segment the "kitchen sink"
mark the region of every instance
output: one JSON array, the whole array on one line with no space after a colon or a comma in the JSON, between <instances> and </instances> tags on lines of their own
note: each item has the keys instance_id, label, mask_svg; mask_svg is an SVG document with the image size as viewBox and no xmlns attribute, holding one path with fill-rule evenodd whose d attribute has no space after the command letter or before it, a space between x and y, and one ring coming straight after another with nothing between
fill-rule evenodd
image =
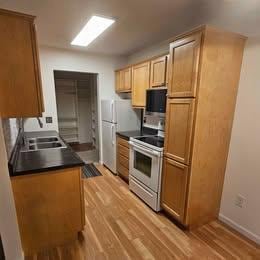
<instances>
[{"instance_id":1,"label":"kitchen sink","mask_svg":"<svg viewBox=\"0 0 260 260\"><path fill-rule=\"evenodd\" d=\"M60 140L56 137L44 137L42 138L33 138L28 140L30 144L33 143L41 143L52 142L56 142Z\"/></svg>"},{"instance_id":2,"label":"kitchen sink","mask_svg":"<svg viewBox=\"0 0 260 260\"><path fill-rule=\"evenodd\" d=\"M64 143L60 137L37 137L35 138L28 138L25 140L25 144L24 147L22 147L21 151L24 152L29 152L47 149L58 149L67 148L66 144Z\"/></svg>"}]
</instances>

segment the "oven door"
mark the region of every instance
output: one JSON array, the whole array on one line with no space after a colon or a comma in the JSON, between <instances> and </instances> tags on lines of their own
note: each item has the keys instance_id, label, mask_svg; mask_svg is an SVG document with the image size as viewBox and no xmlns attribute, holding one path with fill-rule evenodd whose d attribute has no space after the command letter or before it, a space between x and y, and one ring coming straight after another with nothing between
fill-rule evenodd
<instances>
[{"instance_id":1,"label":"oven door","mask_svg":"<svg viewBox=\"0 0 260 260\"><path fill-rule=\"evenodd\" d=\"M138 145L132 142L129 142L130 146L130 174L147 186L149 188L156 192L158 192L159 188L159 179L161 168L161 153L145 147L141 146Z\"/></svg>"}]
</instances>

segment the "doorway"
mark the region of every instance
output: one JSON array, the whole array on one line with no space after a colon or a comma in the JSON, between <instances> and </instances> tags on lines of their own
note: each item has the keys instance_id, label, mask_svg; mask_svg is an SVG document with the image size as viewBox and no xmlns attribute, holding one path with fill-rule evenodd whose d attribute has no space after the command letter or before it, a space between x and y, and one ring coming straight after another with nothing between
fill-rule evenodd
<instances>
[{"instance_id":1,"label":"doorway","mask_svg":"<svg viewBox=\"0 0 260 260\"><path fill-rule=\"evenodd\" d=\"M3 247L1 237L0 235L0 260L4 260L5 258Z\"/></svg>"},{"instance_id":2,"label":"doorway","mask_svg":"<svg viewBox=\"0 0 260 260\"><path fill-rule=\"evenodd\" d=\"M91 73L74 72L66 71L54 71L55 86L57 107L58 124L59 132L61 136L81 158L86 163L94 163L99 161L99 143L98 118L97 85L97 74Z\"/></svg>"}]
</instances>

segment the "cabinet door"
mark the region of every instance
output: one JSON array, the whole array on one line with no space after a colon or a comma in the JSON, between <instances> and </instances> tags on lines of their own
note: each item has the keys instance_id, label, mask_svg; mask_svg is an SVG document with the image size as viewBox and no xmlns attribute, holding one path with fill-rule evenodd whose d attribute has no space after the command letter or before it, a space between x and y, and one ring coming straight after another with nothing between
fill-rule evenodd
<instances>
[{"instance_id":1,"label":"cabinet door","mask_svg":"<svg viewBox=\"0 0 260 260\"><path fill-rule=\"evenodd\" d=\"M150 66L150 62L147 62L133 66L132 75L132 106L137 107L144 107L146 103L146 90L149 89L149 82Z\"/></svg>"},{"instance_id":2,"label":"cabinet door","mask_svg":"<svg viewBox=\"0 0 260 260\"><path fill-rule=\"evenodd\" d=\"M184 165L167 158L165 158L164 161L163 169L162 192L161 204L163 208L170 214L178 220L184 223L185 208L186 202L187 191L188 179L188 167Z\"/></svg>"},{"instance_id":3,"label":"cabinet door","mask_svg":"<svg viewBox=\"0 0 260 260\"><path fill-rule=\"evenodd\" d=\"M123 74L122 77L122 87L121 92L130 92L131 90L131 67L128 68L123 70L122 73Z\"/></svg>"},{"instance_id":4,"label":"cabinet door","mask_svg":"<svg viewBox=\"0 0 260 260\"><path fill-rule=\"evenodd\" d=\"M52 171L41 174L28 175L13 177L11 179L19 227L23 249L26 255L65 243L73 238L77 233L83 229L85 219L84 212L84 199L82 189L81 172L80 168L68 168L62 170ZM62 203L65 199L67 203Z\"/></svg>"},{"instance_id":5,"label":"cabinet door","mask_svg":"<svg viewBox=\"0 0 260 260\"><path fill-rule=\"evenodd\" d=\"M32 117L41 116L44 109L42 97L41 81L38 54L35 29L33 21L35 17L18 15L8 11L0 10L0 26L1 36L0 47L1 51L0 58L1 62L0 75L0 115L3 117Z\"/></svg>"},{"instance_id":6,"label":"cabinet door","mask_svg":"<svg viewBox=\"0 0 260 260\"><path fill-rule=\"evenodd\" d=\"M115 89L115 90L117 93L120 92L121 86L121 82L120 71L116 71L115 74L115 82L116 80L115 84L116 82Z\"/></svg>"},{"instance_id":7,"label":"cabinet door","mask_svg":"<svg viewBox=\"0 0 260 260\"><path fill-rule=\"evenodd\" d=\"M155 87L165 86L166 84L166 79L167 61L167 55L160 57L155 59L151 61L151 65L150 82L150 87L154 88Z\"/></svg>"},{"instance_id":8,"label":"cabinet door","mask_svg":"<svg viewBox=\"0 0 260 260\"><path fill-rule=\"evenodd\" d=\"M168 99L167 105L166 118L166 128L165 151L165 155L168 157L185 164L189 164L192 133L194 113L194 99Z\"/></svg>"},{"instance_id":9,"label":"cabinet door","mask_svg":"<svg viewBox=\"0 0 260 260\"><path fill-rule=\"evenodd\" d=\"M169 92L168 90L169 97L195 97L196 93L196 89L198 78L198 72L200 51L201 39L201 33L195 34L176 41L170 44L170 67L169 88Z\"/></svg>"},{"instance_id":10,"label":"cabinet door","mask_svg":"<svg viewBox=\"0 0 260 260\"><path fill-rule=\"evenodd\" d=\"M167 57L166 72L166 87L168 87L169 81L169 69L170 65L169 67L170 61L170 56L168 53Z\"/></svg>"}]
</instances>

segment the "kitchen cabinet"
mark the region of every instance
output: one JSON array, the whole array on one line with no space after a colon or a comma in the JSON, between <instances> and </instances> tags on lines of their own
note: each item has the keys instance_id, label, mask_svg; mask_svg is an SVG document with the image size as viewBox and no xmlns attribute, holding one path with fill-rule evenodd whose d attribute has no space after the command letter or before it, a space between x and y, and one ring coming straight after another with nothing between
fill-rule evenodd
<instances>
[{"instance_id":1,"label":"kitchen cabinet","mask_svg":"<svg viewBox=\"0 0 260 260\"><path fill-rule=\"evenodd\" d=\"M115 84L116 82L115 89L118 94L121 90L121 71L115 71L115 82L116 80Z\"/></svg>"},{"instance_id":2,"label":"kitchen cabinet","mask_svg":"<svg viewBox=\"0 0 260 260\"><path fill-rule=\"evenodd\" d=\"M150 87L152 88L166 86L167 72L167 65L168 61L167 59L167 55L164 55L164 56L156 58L151 60L150 81Z\"/></svg>"},{"instance_id":3,"label":"kitchen cabinet","mask_svg":"<svg viewBox=\"0 0 260 260\"><path fill-rule=\"evenodd\" d=\"M194 117L194 108L195 100L190 98L186 99L168 99L167 107L166 130L167 135L165 141L165 155L169 158L173 159L179 162L187 164L189 163L191 143L192 136L192 132Z\"/></svg>"},{"instance_id":4,"label":"kitchen cabinet","mask_svg":"<svg viewBox=\"0 0 260 260\"><path fill-rule=\"evenodd\" d=\"M132 73L131 67L130 67L117 71L116 72L116 92L119 93L131 92L131 71Z\"/></svg>"},{"instance_id":5,"label":"kitchen cabinet","mask_svg":"<svg viewBox=\"0 0 260 260\"><path fill-rule=\"evenodd\" d=\"M186 165L179 163L165 157L164 162L164 176L162 186L163 184L162 197L162 207L166 209L177 219L184 222L185 205L186 201L186 196L188 176L188 168Z\"/></svg>"},{"instance_id":6,"label":"kitchen cabinet","mask_svg":"<svg viewBox=\"0 0 260 260\"><path fill-rule=\"evenodd\" d=\"M217 218L219 213L222 192L234 113L244 47L246 38L234 33L225 32L209 26L202 26L190 32L179 36L170 44L170 54L168 96L166 114L165 139L161 204L162 208L184 225L190 228L199 226Z\"/></svg>"},{"instance_id":7,"label":"kitchen cabinet","mask_svg":"<svg viewBox=\"0 0 260 260\"><path fill-rule=\"evenodd\" d=\"M2 118L13 117L41 117L44 110L42 93L38 51L34 21L35 17L5 10L0 9L0 27L1 35L0 48L1 52L0 85L0 114Z\"/></svg>"},{"instance_id":8,"label":"kitchen cabinet","mask_svg":"<svg viewBox=\"0 0 260 260\"><path fill-rule=\"evenodd\" d=\"M118 136L117 137L117 174L122 178L128 182L129 176L129 146L128 141Z\"/></svg>"},{"instance_id":9,"label":"kitchen cabinet","mask_svg":"<svg viewBox=\"0 0 260 260\"><path fill-rule=\"evenodd\" d=\"M166 72L166 87L168 87L169 79L169 68L170 60L170 56L168 53L167 57Z\"/></svg>"},{"instance_id":10,"label":"kitchen cabinet","mask_svg":"<svg viewBox=\"0 0 260 260\"><path fill-rule=\"evenodd\" d=\"M131 92L131 73L132 71L130 66L129 68L123 69L122 72L122 77L121 88L121 92Z\"/></svg>"},{"instance_id":11,"label":"kitchen cabinet","mask_svg":"<svg viewBox=\"0 0 260 260\"><path fill-rule=\"evenodd\" d=\"M134 107L141 108L145 107L146 101L146 90L149 89L150 81L150 61L146 61L148 62L141 63L134 66L133 65L132 72L132 106Z\"/></svg>"},{"instance_id":12,"label":"kitchen cabinet","mask_svg":"<svg viewBox=\"0 0 260 260\"><path fill-rule=\"evenodd\" d=\"M52 248L72 240L76 240L78 232L84 229L85 219L83 185L81 177L81 168L77 167L35 174L31 174L13 177L11 177L11 181L14 197L20 233L23 250L26 256L45 249Z\"/></svg>"},{"instance_id":13,"label":"kitchen cabinet","mask_svg":"<svg viewBox=\"0 0 260 260\"><path fill-rule=\"evenodd\" d=\"M192 34L175 41L170 44L170 63L169 80L170 82L168 92L169 97L195 97L198 80L198 70L200 53L201 43L201 31L196 33Z\"/></svg>"}]
</instances>

